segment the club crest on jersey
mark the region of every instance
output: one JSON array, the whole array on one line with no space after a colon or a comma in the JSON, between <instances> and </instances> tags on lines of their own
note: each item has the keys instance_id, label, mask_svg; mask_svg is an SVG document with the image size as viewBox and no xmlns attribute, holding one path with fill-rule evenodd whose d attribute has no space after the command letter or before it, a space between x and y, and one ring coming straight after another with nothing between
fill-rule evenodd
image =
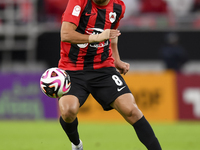
<instances>
[{"instance_id":1,"label":"club crest on jersey","mask_svg":"<svg viewBox=\"0 0 200 150\"><path fill-rule=\"evenodd\" d=\"M115 22L117 14L114 12L110 12L109 15L109 19L111 23Z\"/></svg>"}]
</instances>

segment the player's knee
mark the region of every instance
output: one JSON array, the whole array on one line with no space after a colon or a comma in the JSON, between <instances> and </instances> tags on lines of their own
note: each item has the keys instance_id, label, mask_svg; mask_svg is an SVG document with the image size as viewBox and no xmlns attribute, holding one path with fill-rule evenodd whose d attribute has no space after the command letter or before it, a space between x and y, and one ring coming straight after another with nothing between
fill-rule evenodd
<instances>
[{"instance_id":1,"label":"player's knee","mask_svg":"<svg viewBox=\"0 0 200 150\"><path fill-rule=\"evenodd\" d=\"M77 116L77 110L75 109L67 109L69 110L65 110L61 112L61 115L64 121L68 123L70 123L74 121Z\"/></svg>"},{"instance_id":2,"label":"player's knee","mask_svg":"<svg viewBox=\"0 0 200 150\"><path fill-rule=\"evenodd\" d=\"M128 108L126 111L125 115L128 117L138 116L137 115L138 108L135 106Z\"/></svg>"},{"instance_id":3,"label":"player's knee","mask_svg":"<svg viewBox=\"0 0 200 150\"><path fill-rule=\"evenodd\" d=\"M65 122L70 123L74 121L77 115L79 108L79 103L78 99L74 96L71 96L68 95L61 97L59 101L59 104L60 114Z\"/></svg>"},{"instance_id":4,"label":"player's knee","mask_svg":"<svg viewBox=\"0 0 200 150\"><path fill-rule=\"evenodd\" d=\"M132 124L138 121L143 115L139 108L138 108L136 104L133 105L133 106L127 109L125 114L124 115L126 120L131 124Z\"/></svg>"}]
</instances>

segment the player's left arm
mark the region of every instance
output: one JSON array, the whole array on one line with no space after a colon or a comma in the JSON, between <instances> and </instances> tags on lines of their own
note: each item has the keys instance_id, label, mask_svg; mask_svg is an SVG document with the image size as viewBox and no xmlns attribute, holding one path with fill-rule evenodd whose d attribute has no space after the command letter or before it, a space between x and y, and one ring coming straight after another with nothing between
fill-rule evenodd
<instances>
[{"instance_id":1,"label":"player's left arm","mask_svg":"<svg viewBox=\"0 0 200 150\"><path fill-rule=\"evenodd\" d=\"M120 56L118 50L118 37L117 37L113 39L111 39L112 56L114 57L115 61L114 60L115 67L119 70L120 74L124 74L124 75L129 71L130 65L130 64L123 61L121 61Z\"/></svg>"}]
</instances>

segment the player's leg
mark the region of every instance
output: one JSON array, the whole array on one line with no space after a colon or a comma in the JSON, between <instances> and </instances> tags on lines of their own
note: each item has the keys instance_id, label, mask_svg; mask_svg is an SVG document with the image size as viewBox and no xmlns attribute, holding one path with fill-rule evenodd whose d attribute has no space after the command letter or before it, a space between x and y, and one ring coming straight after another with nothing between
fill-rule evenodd
<instances>
[{"instance_id":1,"label":"player's leg","mask_svg":"<svg viewBox=\"0 0 200 150\"><path fill-rule=\"evenodd\" d=\"M60 119L60 123L63 129L72 143L72 150L82 150L82 143L80 139L79 140L78 127L77 129L78 123L77 114L80 107L83 105L87 98L89 94L86 83L87 80L83 80L83 73L79 71L67 71L70 77L72 84L71 88L67 94L63 96L59 99L59 107L61 115Z\"/></svg>"},{"instance_id":2,"label":"player's leg","mask_svg":"<svg viewBox=\"0 0 200 150\"><path fill-rule=\"evenodd\" d=\"M139 108L138 108L134 98L132 94L131 93L127 93L120 96L112 103L111 102L111 107L112 107L118 111L125 119L125 120L133 126L140 141L146 146L148 150L161 150L161 147L155 135L153 130L148 122L143 115Z\"/></svg>"},{"instance_id":3,"label":"player's leg","mask_svg":"<svg viewBox=\"0 0 200 150\"><path fill-rule=\"evenodd\" d=\"M77 115L79 108L80 105L79 102L78 98L72 95L65 95L59 99L59 107L61 116L60 117L60 123L63 129L67 135L69 139L74 145L78 145L80 143L79 136L77 128L78 124Z\"/></svg>"},{"instance_id":4,"label":"player's leg","mask_svg":"<svg viewBox=\"0 0 200 150\"><path fill-rule=\"evenodd\" d=\"M133 126L136 132L138 137L143 144L149 149L147 150L161 150L160 144L159 143L150 125L145 118L142 113L139 109L131 92L121 75L117 72L115 68L104 68L94 71L92 79L88 80L90 81L90 89L91 93L96 100L100 103L104 110L109 110L113 108L117 110L126 120L128 122Z\"/></svg>"}]
</instances>

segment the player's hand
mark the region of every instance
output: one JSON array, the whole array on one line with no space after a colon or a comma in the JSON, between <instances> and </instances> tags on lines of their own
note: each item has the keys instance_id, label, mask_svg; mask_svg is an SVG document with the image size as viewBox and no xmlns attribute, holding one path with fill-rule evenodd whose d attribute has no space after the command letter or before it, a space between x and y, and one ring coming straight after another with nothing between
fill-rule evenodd
<instances>
[{"instance_id":1,"label":"player's hand","mask_svg":"<svg viewBox=\"0 0 200 150\"><path fill-rule=\"evenodd\" d=\"M109 39L113 39L121 35L121 32L118 30L114 29L110 29L110 35Z\"/></svg>"},{"instance_id":2,"label":"player's hand","mask_svg":"<svg viewBox=\"0 0 200 150\"><path fill-rule=\"evenodd\" d=\"M122 61L120 60L116 61L115 62L115 66L118 70L120 73L120 74L124 74L124 75L128 72L130 68L130 64Z\"/></svg>"}]
</instances>

